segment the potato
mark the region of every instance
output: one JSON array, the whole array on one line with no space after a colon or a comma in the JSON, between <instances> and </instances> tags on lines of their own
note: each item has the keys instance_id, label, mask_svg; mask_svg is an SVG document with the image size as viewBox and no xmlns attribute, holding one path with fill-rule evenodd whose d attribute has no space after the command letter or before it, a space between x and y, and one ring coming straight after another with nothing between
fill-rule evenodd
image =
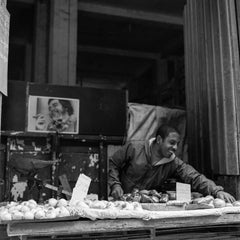
<instances>
[{"instance_id":1,"label":"potato","mask_svg":"<svg viewBox=\"0 0 240 240\"><path fill-rule=\"evenodd\" d=\"M215 208L221 208L226 206L226 204L224 200L217 198L213 200L213 204Z\"/></svg>"},{"instance_id":2,"label":"potato","mask_svg":"<svg viewBox=\"0 0 240 240\"><path fill-rule=\"evenodd\" d=\"M156 196L155 195L151 196L151 198L152 199L154 203L159 203L160 199Z\"/></svg>"},{"instance_id":3,"label":"potato","mask_svg":"<svg viewBox=\"0 0 240 240\"><path fill-rule=\"evenodd\" d=\"M147 190L140 190L139 192L140 194L149 195L149 192L151 191Z\"/></svg>"},{"instance_id":4,"label":"potato","mask_svg":"<svg viewBox=\"0 0 240 240\"><path fill-rule=\"evenodd\" d=\"M153 201L151 197L144 194L141 194L141 203L153 203Z\"/></svg>"}]
</instances>

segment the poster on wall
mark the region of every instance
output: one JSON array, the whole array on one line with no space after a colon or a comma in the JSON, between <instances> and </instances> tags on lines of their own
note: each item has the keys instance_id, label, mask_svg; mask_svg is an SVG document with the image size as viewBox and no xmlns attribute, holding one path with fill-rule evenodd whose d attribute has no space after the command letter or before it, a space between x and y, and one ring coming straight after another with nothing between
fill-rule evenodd
<instances>
[{"instance_id":1,"label":"poster on wall","mask_svg":"<svg viewBox=\"0 0 240 240\"><path fill-rule=\"evenodd\" d=\"M27 131L32 132L56 132L70 134L78 134L79 130L79 109L80 103L79 99L66 98L56 97L52 97L34 96L30 95L28 100L27 119Z\"/></svg>"}]
</instances>

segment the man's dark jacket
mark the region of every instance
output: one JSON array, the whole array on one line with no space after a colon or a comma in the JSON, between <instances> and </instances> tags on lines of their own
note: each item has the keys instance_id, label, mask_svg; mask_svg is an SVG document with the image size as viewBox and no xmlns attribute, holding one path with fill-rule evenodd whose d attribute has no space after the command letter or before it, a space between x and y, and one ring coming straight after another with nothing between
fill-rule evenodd
<instances>
[{"instance_id":1,"label":"man's dark jacket","mask_svg":"<svg viewBox=\"0 0 240 240\"><path fill-rule=\"evenodd\" d=\"M191 184L192 191L196 191L201 193L204 195L211 195L216 196L216 192L223 190L222 186L217 186L214 182L202 175L191 166L185 163L180 159L176 157L171 161L161 164L154 166L151 165L151 157L149 141L137 141L135 142L128 142L109 159L109 178L108 182L111 189L114 184L118 184L122 186L124 193L130 193L134 188L150 190L151 189L155 189L159 191L166 180L170 178L180 178L185 183Z\"/></svg>"}]
</instances>

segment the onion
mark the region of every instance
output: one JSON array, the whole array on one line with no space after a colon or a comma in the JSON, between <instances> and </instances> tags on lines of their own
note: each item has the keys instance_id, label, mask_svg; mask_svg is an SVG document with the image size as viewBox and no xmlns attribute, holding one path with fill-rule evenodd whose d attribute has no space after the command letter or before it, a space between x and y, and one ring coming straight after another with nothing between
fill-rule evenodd
<instances>
[{"instance_id":1,"label":"onion","mask_svg":"<svg viewBox=\"0 0 240 240\"><path fill-rule=\"evenodd\" d=\"M48 201L49 205L53 207L55 207L57 205L58 201L54 198L50 198Z\"/></svg>"},{"instance_id":2,"label":"onion","mask_svg":"<svg viewBox=\"0 0 240 240\"><path fill-rule=\"evenodd\" d=\"M25 212L29 212L30 210L31 209L27 206L22 206L20 210L22 210L20 211L24 213Z\"/></svg>"},{"instance_id":3,"label":"onion","mask_svg":"<svg viewBox=\"0 0 240 240\"><path fill-rule=\"evenodd\" d=\"M17 205L13 207L15 208L15 209L19 211L21 210L22 206L21 205Z\"/></svg>"},{"instance_id":4,"label":"onion","mask_svg":"<svg viewBox=\"0 0 240 240\"><path fill-rule=\"evenodd\" d=\"M3 221L11 221L12 219L12 217L10 213L6 212L5 213L0 215L0 219Z\"/></svg>"},{"instance_id":5,"label":"onion","mask_svg":"<svg viewBox=\"0 0 240 240\"><path fill-rule=\"evenodd\" d=\"M52 210L48 210L46 213L46 218L51 219L56 218L57 215L55 210L53 208Z\"/></svg>"},{"instance_id":6,"label":"onion","mask_svg":"<svg viewBox=\"0 0 240 240\"><path fill-rule=\"evenodd\" d=\"M13 201L11 201L7 206L8 208L18 205L18 203Z\"/></svg>"},{"instance_id":7,"label":"onion","mask_svg":"<svg viewBox=\"0 0 240 240\"><path fill-rule=\"evenodd\" d=\"M26 219L30 220L34 219L34 213L30 211L26 212L25 211L23 218Z\"/></svg>"},{"instance_id":8,"label":"onion","mask_svg":"<svg viewBox=\"0 0 240 240\"><path fill-rule=\"evenodd\" d=\"M35 212L34 217L37 219L41 219L45 218L45 214L44 210L37 210L39 211Z\"/></svg>"},{"instance_id":9,"label":"onion","mask_svg":"<svg viewBox=\"0 0 240 240\"><path fill-rule=\"evenodd\" d=\"M66 200L62 198L58 201L58 202L57 206L62 207L63 206L64 207L68 205L68 204L67 200Z\"/></svg>"},{"instance_id":10,"label":"onion","mask_svg":"<svg viewBox=\"0 0 240 240\"><path fill-rule=\"evenodd\" d=\"M36 204L32 203L28 203L27 207L28 206L30 209L34 209L38 206Z\"/></svg>"},{"instance_id":11,"label":"onion","mask_svg":"<svg viewBox=\"0 0 240 240\"><path fill-rule=\"evenodd\" d=\"M12 219L15 220L19 220L23 219L23 213L22 213L19 211L15 211L13 212L12 213Z\"/></svg>"},{"instance_id":12,"label":"onion","mask_svg":"<svg viewBox=\"0 0 240 240\"><path fill-rule=\"evenodd\" d=\"M26 202L31 203L37 205L37 202L33 199L31 199Z\"/></svg>"},{"instance_id":13,"label":"onion","mask_svg":"<svg viewBox=\"0 0 240 240\"><path fill-rule=\"evenodd\" d=\"M60 217L65 217L70 216L70 212L64 207L60 207L60 210L57 216Z\"/></svg>"}]
</instances>

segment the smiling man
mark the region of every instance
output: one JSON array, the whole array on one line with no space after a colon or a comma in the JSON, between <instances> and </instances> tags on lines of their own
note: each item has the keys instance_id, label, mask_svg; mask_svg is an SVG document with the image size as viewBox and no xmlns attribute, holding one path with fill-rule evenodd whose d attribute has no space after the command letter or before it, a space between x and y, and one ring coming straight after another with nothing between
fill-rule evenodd
<instances>
[{"instance_id":1,"label":"smiling man","mask_svg":"<svg viewBox=\"0 0 240 240\"><path fill-rule=\"evenodd\" d=\"M212 181L201 174L188 164L185 163L175 155L180 139L180 134L174 127L167 125L161 125L157 131L155 138L145 141L141 141L129 142L119 150L110 158L109 165L109 183L111 194L115 199L119 199L124 193L130 193L134 188L150 190L151 189L156 189L157 191L161 191L161 187L166 179L177 177L186 183L191 184L192 190L197 191L205 195L211 195L223 199L227 202L233 202L236 200L231 195L223 191L222 187L217 185Z\"/></svg>"},{"instance_id":2,"label":"smiling man","mask_svg":"<svg viewBox=\"0 0 240 240\"><path fill-rule=\"evenodd\" d=\"M50 99L49 98L48 103L49 114L51 121L48 125L48 130L52 131L65 132L75 132L76 130L77 117L74 115L74 110L71 101L63 99Z\"/></svg>"}]
</instances>

